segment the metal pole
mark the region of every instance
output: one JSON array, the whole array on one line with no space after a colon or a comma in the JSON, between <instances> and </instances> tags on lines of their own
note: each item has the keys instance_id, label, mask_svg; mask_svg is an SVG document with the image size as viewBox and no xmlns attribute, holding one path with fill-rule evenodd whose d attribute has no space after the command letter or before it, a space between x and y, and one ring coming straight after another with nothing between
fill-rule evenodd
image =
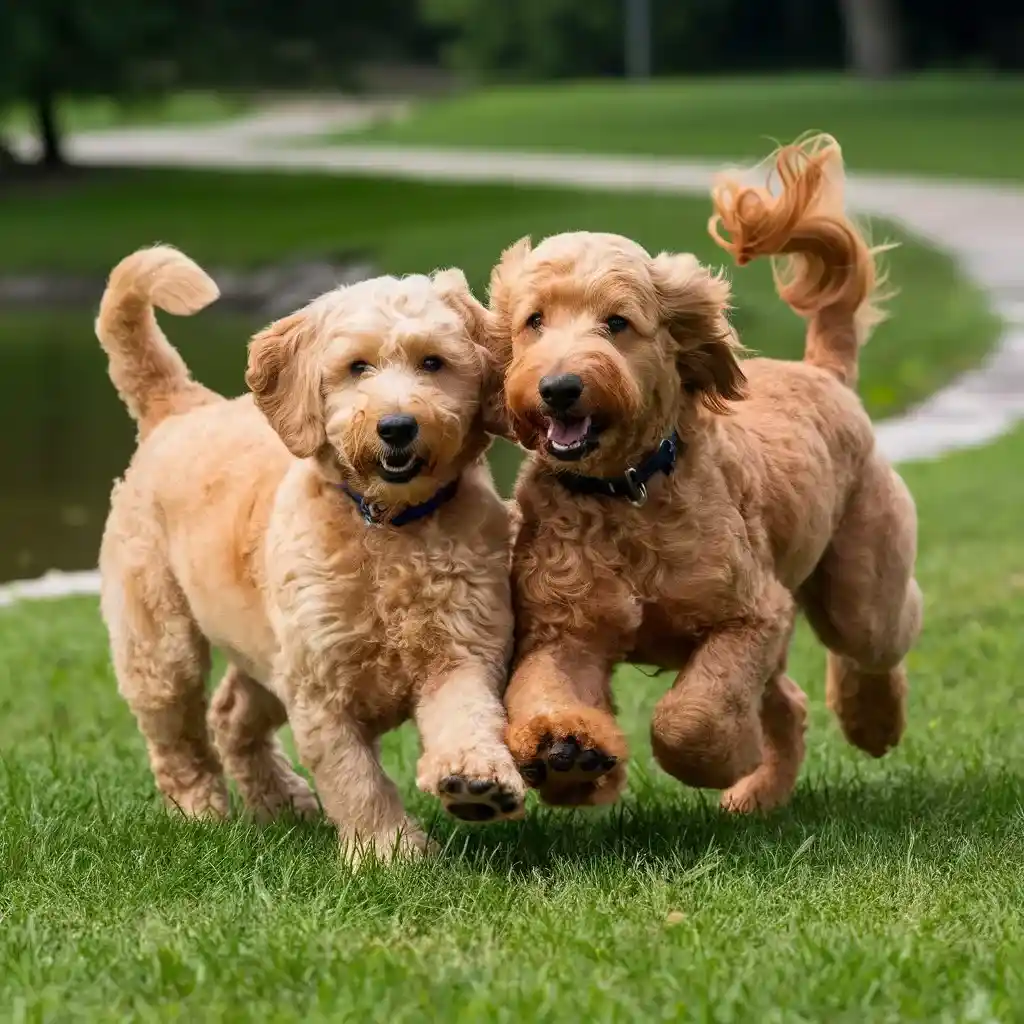
<instances>
[{"instance_id":1,"label":"metal pole","mask_svg":"<svg viewBox=\"0 0 1024 1024\"><path fill-rule=\"evenodd\" d=\"M634 79L648 79L651 75L651 21L650 0L625 0L625 66L627 77Z\"/></svg>"}]
</instances>

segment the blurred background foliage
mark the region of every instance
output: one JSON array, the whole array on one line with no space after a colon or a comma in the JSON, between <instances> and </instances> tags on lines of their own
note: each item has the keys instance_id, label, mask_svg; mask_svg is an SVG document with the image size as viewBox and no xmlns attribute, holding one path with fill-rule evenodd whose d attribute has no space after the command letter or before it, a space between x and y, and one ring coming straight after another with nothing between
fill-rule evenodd
<instances>
[{"instance_id":1,"label":"blurred background foliage","mask_svg":"<svg viewBox=\"0 0 1024 1024\"><path fill-rule=\"evenodd\" d=\"M442 67L466 80L529 80L622 75L626 69L622 34L627 0L374 0L373 4L323 0L145 0L10 0L0 7L0 103L19 103L30 112L42 142L42 160L53 165L62 160L58 100L71 96L139 97L177 89L359 89L368 65ZM912 0L632 0L650 5L652 71L655 75L845 69L878 79L906 70L935 68L1014 70L1024 67L1024 5L1004 3L986 5Z\"/></svg>"}]
</instances>

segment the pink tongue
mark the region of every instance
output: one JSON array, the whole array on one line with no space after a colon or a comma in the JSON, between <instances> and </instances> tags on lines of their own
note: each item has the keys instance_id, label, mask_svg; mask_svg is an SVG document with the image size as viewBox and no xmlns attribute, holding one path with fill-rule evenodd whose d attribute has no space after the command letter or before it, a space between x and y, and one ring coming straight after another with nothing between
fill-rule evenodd
<instances>
[{"instance_id":1,"label":"pink tongue","mask_svg":"<svg viewBox=\"0 0 1024 1024\"><path fill-rule=\"evenodd\" d=\"M553 419L548 421L547 439L561 446L567 447L577 443L584 438L590 427L591 420L589 416L583 419L572 423L564 423Z\"/></svg>"}]
</instances>

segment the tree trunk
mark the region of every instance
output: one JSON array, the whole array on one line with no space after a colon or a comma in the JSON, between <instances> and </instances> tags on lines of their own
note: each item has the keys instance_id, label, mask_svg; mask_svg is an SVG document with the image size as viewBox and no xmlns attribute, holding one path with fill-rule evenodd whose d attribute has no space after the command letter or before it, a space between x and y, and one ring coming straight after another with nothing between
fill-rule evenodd
<instances>
[{"instance_id":1,"label":"tree trunk","mask_svg":"<svg viewBox=\"0 0 1024 1024\"><path fill-rule=\"evenodd\" d=\"M35 92L34 101L38 132L42 151L40 163L47 168L59 168L65 166L60 130L58 122L56 96L53 90L44 85Z\"/></svg>"},{"instance_id":2,"label":"tree trunk","mask_svg":"<svg viewBox=\"0 0 1024 1024\"><path fill-rule=\"evenodd\" d=\"M899 20L897 0L839 0L844 23L845 39L848 65L860 76L872 79L885 79L895 74L902 68L902 36Z\"/></svg>"}]
</instances>

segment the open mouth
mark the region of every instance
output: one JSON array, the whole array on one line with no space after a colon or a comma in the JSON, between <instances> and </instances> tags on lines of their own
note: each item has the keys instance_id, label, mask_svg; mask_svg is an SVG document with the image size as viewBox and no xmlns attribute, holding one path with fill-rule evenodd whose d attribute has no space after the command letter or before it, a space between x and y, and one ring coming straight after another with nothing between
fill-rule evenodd
<instances>
[{"instance_id":1,"label":"open mouth","mask_svg":"<svg viewBox=\"0 0 1024 1024\"><path fill-rule=\"evenodd\" d=\"M596 445L596 435L590 415L580 418L547 418L547 447L550 454L559 459L566 461L571 461L581 458Z\"/></svg>"},{"instance_id":2,"label":"open mouth","mask_svg":"<svg viewBox=\"0 0 1024 1024\"><path fill-rule=\"evenodd\" d=\"M416 477L424 466L424 460L408 449L400 450L386 450L381 456L378 462L378 475L387 482L394 483L407 483Z\"/></svg>"}]
</instances>

